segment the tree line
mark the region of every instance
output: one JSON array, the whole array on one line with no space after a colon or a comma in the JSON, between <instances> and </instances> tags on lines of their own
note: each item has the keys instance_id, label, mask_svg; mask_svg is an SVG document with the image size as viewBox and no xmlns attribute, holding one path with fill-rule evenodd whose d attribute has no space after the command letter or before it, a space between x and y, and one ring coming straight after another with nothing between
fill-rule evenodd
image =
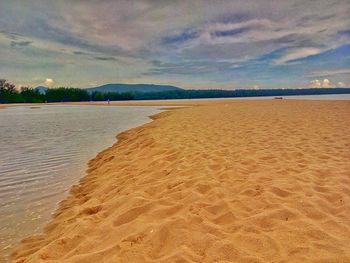
<instances>
[{"instance_id":1,"label":"tree line","mask_svg":"<svg viewBox=\"0 0 350 263\"><path fill-rule=\"evenodd\" d=\"M64 87L46 89L45 93L33 88L25 87L21 87L20 89L16 89L15 85L4 80L0 80L0 103L34 103L57 102L68 102L91 101L96 101L119 100L130 100L134 99L135 95L131 92L119 93L110 92L106 93L98 92L94 92L90 93L84 89Z\"/></svg>"},{"instance_id":2,"label":"tree line","mask_svg":"<svg viewBox=\"0 0 350 263\"><path fill-rule=\"evenodd\" d=\"M135 94L135 100L144 100L167 99L188 99L211 98L220 98L243 97L248 97L271 96L279 96L302 95L311 95L334 94L350 94L350 88L309 88L307 89L254 89L226 90L213 89L211 90L175 90L171 91L159 92L139 93Z\"/></svg>"},{"instance_id":3,"label":"tree line","mask_svg":"<svg viewBox=\"0 0 350 263\"><path fill-rule=\"evenodd\" d=\"M33 103L56 102L68 102L91 101L105 101L109 100L113 101L124 100L142 100L173 99L185 99L208 98L250 97L254 96L277 96L300 95L340 94L350 93L350 88L325 88L295 89L270 89L248 90L221 90L217 89L213 90L176 90L156 92L149 92L145 93L139 92L123 92L125 93L109 92L105 93L101 92L93 92L91 93L86 90L77 88L70 88L64 87L47 89L45 92L40 92L39 90L27 87L22 87L20 90L16 89L15 85L10 83L5 80L0 80L0 103Z\"/></svg>"}]
</instances>

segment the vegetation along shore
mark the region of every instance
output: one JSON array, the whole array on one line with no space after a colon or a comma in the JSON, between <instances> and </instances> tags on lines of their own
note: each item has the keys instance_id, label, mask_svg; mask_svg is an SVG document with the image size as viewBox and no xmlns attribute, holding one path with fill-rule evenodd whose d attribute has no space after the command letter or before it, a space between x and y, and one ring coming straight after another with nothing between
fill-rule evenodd
<instances>
[{"instance_id":1,"label":"vegetation along shore","mask_svg":"<svg viewBox=\"0 0 350 263\"><path fill-rule=\"evenodd\" d=\"M85 89L65 87L53 88L35 88L23 87L19 90L12 84L4 80L0 80L0 103L33 103L56 102L68 102L91 101L100 101L147 100L170 99L184 99L207 98L219 98L242 97L267 96L309 95L334 94L350 94L350 88L325 88L321 89L317 88L301 89L248 89L226 90L215 89L205 90L187 90L178 88L168 89L164 90L164 86L160 86L160 88L142 92L138 89L129 89L130 91L124 88L122 92L117 92L119 89L110 89L106 87L95 89ZM156 85L145 85L148 86L158 86Z\"/></svg>"}]
</instances>

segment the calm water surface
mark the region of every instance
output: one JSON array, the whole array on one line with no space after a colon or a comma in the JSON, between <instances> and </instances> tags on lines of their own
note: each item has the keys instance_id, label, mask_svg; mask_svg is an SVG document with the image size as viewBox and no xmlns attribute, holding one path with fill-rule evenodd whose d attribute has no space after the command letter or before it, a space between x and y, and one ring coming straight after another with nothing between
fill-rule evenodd
<instances>
[{"instance_id":1,"label":"calm water surface","mask_svg":"<svg viewBox=\"0 0 350 263\"><path fill-rule=\"evenodd\" d=\"M155 107L128 107L124 106L118 107L94 106L42 106L34 110L29 107L11 107L0 110L0 262L5 258L12 246L25 236L39 232L48 221L57 207L57 203L66 195L72 184L78 183L79 179L84 175L87 167L87 161L93 158L98 152L111 145L116 141L115 136L122 131L132 128L150 121L148 117L160 111Z\"/></svg>"},{"instance_id":2,"label":"calm water surface","mask_svg":"<svg viewBox=\"0 0 350 263\"><path fill-rule=\"evenodd\" d=\"M350 94L328 94L324 95L299 95L283 96L282 95L283 99L312 100L350 100ZM171 102L171 101L175 102L180 101L190 101L221 100L264 100L273 99L276 97L282 97L280 96L258 96L254 97L244 97L212 98L190 99L174 99L164 100L169 102ZM156 102L163 101L163 100L146 100L149 101Z\"/></svg>"}]
</instances>

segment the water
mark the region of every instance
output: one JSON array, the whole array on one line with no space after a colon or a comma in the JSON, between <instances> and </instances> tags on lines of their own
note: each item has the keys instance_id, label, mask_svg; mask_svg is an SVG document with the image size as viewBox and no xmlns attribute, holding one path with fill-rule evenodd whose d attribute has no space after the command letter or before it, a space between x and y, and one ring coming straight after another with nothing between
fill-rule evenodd
<instances>
[{"instance_id":1,"label":"water","mask_svg":"<svg viewBox=\"0 0 350 263\"><path fill-rule=\"evenodd\" d=\"M281 96L276 96L260 97L240 98L238 99L272 99L276 97L283 97L283 99L287 99L306 100L350 100L350 94L328 94L326 95L301 95Z\"/></svg>"},{"instance_id":2,"label":"water","mask_svg":"<svg viewBox=\"0 0 350 263\"><path fill-rule=\"evenodd\" d=\"M92 159L98 152L112 145L116 140L115 136L120 132L147 122L151 119L147 117L160 111L155 107L129 107L125 106L117 107L95 106L42 106L34 110L29 107L11 107L0 110L0 263L2 253L4 258L9 252L12 246L25 236L40 232L57 207L57 203L64 198L72 185L78 183L79 179L84 176L88 160Z\"/></svg>"},{"instance_id":3,"label":"water","mask_svg":"<svg viewBox=\"0 0 350 263\"><path fill-rule=\"evenodd\" d=\"M171 102L191 101L195 101L216 100L262 100L273 99L276 97L283 97L283 99L312 100L350 100L350 94L327 94L323 95L302 95L280 96L266 96L246 97L242 97L214 98L210 98L188 99L180 99L158 100L145 100L147 101L156 102L160 102L164 101Z\"/></svg>"}]
</instances>

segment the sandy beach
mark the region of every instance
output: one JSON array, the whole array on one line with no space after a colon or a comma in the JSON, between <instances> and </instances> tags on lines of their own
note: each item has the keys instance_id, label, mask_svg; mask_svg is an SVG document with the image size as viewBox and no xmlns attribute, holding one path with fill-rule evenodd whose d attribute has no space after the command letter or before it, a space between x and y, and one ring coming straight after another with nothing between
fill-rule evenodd
<instances>
[{"instance_id":1,"label":"sandy beach","mask_svg":"<svg viewBox=\"0 0 350 263\"><path fill-rule=\"evenodd\" d=\"M196 103L196 107L188 107L169 110L154 116L152 122L120 134L116 144L100 153L90 162L88 172L79 185L72 187L70 196L60 203L60 207L42 235L26 238L12 253L13 262L236 262L350 262L350 101L313 101L268 100L264 101L216 101Z\"/></svg>"}]
</instances>

